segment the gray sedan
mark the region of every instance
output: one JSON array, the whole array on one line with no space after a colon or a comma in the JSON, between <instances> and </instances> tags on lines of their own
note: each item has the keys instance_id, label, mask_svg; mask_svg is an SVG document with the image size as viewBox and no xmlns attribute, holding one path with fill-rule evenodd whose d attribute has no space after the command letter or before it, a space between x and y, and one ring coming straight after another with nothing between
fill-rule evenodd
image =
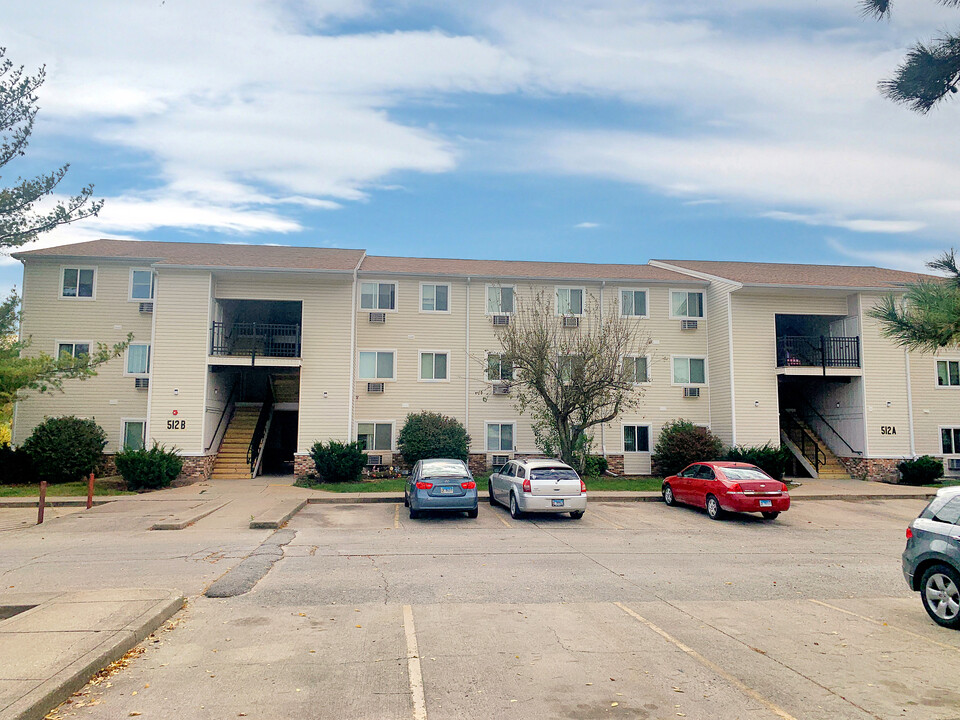
<instances>
[{"instance_id":1,"label":"gray sedan","mask_svg":"<svg viewBox=\"0 0 960 720\"><path fill-rule=\"evenodd\" d=\"M404 496L404 504L409 507L410 519L416 519L423 511L465 511L470 518L478 518L478 496L475 482L466 464L460 459L427 459L416 462L406 486Z\"/></svg>"},{"instance_id":2,"label":"gray sedan","mask_svg":"<svg viewBox=\"0 0 960 720\"><path fill-rule=\"evenodd\" d=\"M907 544L902 556L902 566L905 579L912 590L919 592L923 606L933 620L944 627L960 629L960 487L942 488L920 515L906 530Z\"/></svg>"}]
</instances>

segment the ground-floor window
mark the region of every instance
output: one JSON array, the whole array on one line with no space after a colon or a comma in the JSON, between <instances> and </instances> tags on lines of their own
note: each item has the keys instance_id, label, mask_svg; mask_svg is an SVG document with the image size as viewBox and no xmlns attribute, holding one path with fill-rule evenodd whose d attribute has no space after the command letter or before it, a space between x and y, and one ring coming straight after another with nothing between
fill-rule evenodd
<instances>
[{"instance_id":1,"label":"ground-floor window","mask_svg":"<svg viewBox=\"0 0 960 720\"><path fill-rule=\"evenodd\" d=\"M960 428L941 428L941 437L942 453L946 455L956 454L960 454Z\"/></svg>"},{"instance_id":2,"label":"ground-floor window","mask_svg":"<svg viewBox=\"0 0 960 720\"><path fill-rule=\"evenodd\" d=\"M649 426L643 425L623 425L623 446L624 452L650 452L649 441L650 430Z\"/></svg>"},{"instance_id":3,"label":"ground-floor window","mask_svg":"<svg viewBox=\"0 0 960 720\"><path fill-rule=\"evenodd\" d=\"M358 439L364 450L389 451L392 449L392 435L393 427L392 423L358 423Z\"/></svg>"},{"instance_id":4,"label":"ground-floor window","mask_svg":"<svg viewBox=\"0 0 960 720\"><path fill-rule=\"evenodd\" d=\"M512 451L514 443L514 423L487 423L487 450L496 452L503 451Z\"/></svg>"},{"instance_id":5,"label":"ground-floor window","mask_svg":"<svg viewBox=\"0 0 960 720\"><path fill-rule=\"evenodd\" d=\"M145 443L145 420L123 420L123 426L122 449L129 450L139 450L144 449Z\"/></svg>"}]
</instances>

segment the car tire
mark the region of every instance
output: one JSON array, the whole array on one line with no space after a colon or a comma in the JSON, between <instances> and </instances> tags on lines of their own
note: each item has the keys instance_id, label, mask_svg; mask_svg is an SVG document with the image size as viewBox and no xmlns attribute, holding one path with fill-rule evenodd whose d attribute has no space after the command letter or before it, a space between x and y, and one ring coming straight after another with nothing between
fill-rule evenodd
<instances>
[{"instance_id":1,"label":"car tire","mask_svg":"<svg viewBox=\"0 0 960 720\"><path fill-rule=\"evenodd\" d=\"M947 565L939 564L930 567L924 572L920 584L921 600L926 611L935 622L941 626L953 629L960 629L960 572Z\"/></svg>"},{"instance_id":2,"label":"car tire","mask_svg":"<svg viewBox=\"0 0 960 720\"><path fill-rule=\"evenodd\" d=\"M488 501L491 506L497 505L494 495L492 483L488 481Z\"/></svg>"},{"instance_id":3,"label":"car tire","mask_svg":"<svg viewBox=\"0 0 960 720\"><path fill-rule=\"evenodd\" d=\"M761 514L765 520L775 520L779 516L780 512L778 511L762 511Z\"/></svg>"},{"instance_id":4,"label":"car tire","mask_svg":"<svg viewBox=\"0 0 960 720\"><path fill-rule=\"evenodd\" d=\"M418 519L420 516L420 512L412 507L410 505L409 514L410 519Z\"/></svg>"},{"instance_id":5,"label":"car tire","mask_svg":"<svg viewBox=\"0 0 960 720\"><path fill-rule=\"evenodd\" d=\"M510 498L510 514L512 518L517 519L522 518L523 514L518 505L515 494L511 493Z\"/></svg>"},{"instance_id":6,"label":"car tire","mask_svg":"<svg viewBox=\"0 0 960 720\"><path fill-rule=\"evenodd\" d=\"M712 494L707 496L706 501L706 507L707 513L712 520L722 520L724 516L724 512L719 503L719 500Z\"/></svg>"},{"instance_id":7,"label":"car tire","mask_svg":"<svg viewBox=\"0 0 960 720\"><path fill-rule=\"evenodd\" d=\"M575 520L581 519L583 516L585 511L581 510L577 510L579 511L572 511L569 513L571 518Z\"/></svg>"},{"instance_id":8,"label":"car tire","mask_svg":"<svg viewBox=\"0 0 960 720\"><path fill-rule=\"evenodd\" d=\"M467 511L467 517L472 519L476 519L477 518L479 513L479 509L478 508L474 508L472 509Z\"/></svg>"},{"instance_id":9,"label":"car tire","mask_svg":"<svg viewBox=\"0 0 960 720\"><path fill-rule=\"evenodd\" d=\"M667 506L673 506L677 503L672 488L669 484L664 484L662 491L663 498L664 502Z\"/></svg>"}]
</instances>

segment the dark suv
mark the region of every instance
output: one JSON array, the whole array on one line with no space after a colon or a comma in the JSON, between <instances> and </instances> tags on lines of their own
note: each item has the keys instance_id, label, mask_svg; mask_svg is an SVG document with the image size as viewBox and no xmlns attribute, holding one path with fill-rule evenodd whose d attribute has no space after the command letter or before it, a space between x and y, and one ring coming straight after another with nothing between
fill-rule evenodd
<instances>
[{"instance_id":1,"label":"dark suv","mask_svg":"<svg viewBox=\"0 0 960 720\"><path fill-rule=\"evenodd\" d=\"M916 520L906 530L907 544L902 556L902 566L905 579L912 590L920 592L923 606L933 620L944 627L960 629L960 486L941 489Z\"/></svg>"}]
</instances>

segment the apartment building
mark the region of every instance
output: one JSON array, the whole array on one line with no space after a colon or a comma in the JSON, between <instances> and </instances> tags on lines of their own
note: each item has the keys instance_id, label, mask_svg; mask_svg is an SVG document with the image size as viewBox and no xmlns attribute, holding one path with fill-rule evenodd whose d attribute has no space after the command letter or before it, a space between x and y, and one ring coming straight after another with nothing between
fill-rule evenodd
<instances>
[{"instance_id":1,"label":"apartment building","mask_svg":"<svg viewBox=\"0 0 960 720\"><path fill-rule=\"evenodd\" d=\"M510 321L518 299L539 292L546 293L573 333L591 305L634 322L650 340L645 358L633 358L642 404L594 433L594 444L616 471L645 475L661 426L680 417L708 426L728 444L786 444L805 474L882 478L895 475L898 460L920 454L943 456L948 470L960 472L960 351L925 354L906 352L885 339L868 312L881 298L922 276L880 268L695 261L654 261L641 265L467 260L369 256L362 250L100 240L15 254L24 266L22 335L31 339L30 352L81 354L99 342L112 344L134 334L128 352L87 381L68 383L67 392L28 396L15 407L14 443L22 442L45 416L71 414L95 418L109 436L108 452L155 441L178 448L192 477L234 477L293 468L298 475L311 471L308 450L317 439L363 440L372 466L397 463L397 434L408 413L431 409L458 418L470 432L472 466L488 467L510 457L538 453L529 419L518 413L509 388L509 369L497 364L498 329Z\"/></svg>"}]
</instances>

